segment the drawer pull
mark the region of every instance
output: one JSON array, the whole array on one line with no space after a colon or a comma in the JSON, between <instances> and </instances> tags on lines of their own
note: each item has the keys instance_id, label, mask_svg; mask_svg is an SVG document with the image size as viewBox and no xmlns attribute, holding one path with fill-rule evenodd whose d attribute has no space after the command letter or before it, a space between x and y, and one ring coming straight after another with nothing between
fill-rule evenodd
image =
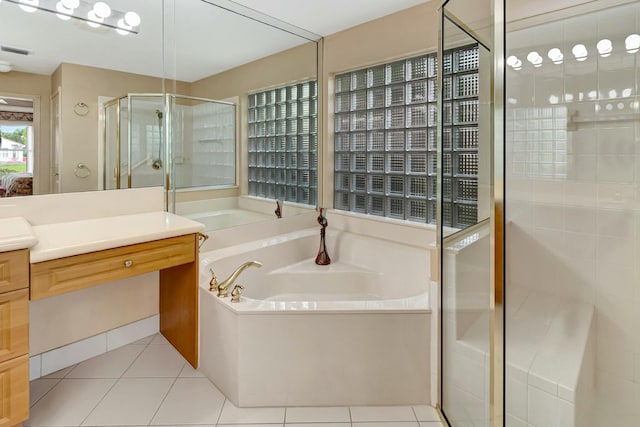
<instances>
[{"instance_id":1,"label":"drawer pull","mask_svg":"<svg viewBox=\"0 0 640 427\"><path fill-rule=\"evenodd\" d=\"M124 266L127 268L131 267L133 265L133 261L131 260L125 260L124 262Z\"/></svg>"}]
</instances>

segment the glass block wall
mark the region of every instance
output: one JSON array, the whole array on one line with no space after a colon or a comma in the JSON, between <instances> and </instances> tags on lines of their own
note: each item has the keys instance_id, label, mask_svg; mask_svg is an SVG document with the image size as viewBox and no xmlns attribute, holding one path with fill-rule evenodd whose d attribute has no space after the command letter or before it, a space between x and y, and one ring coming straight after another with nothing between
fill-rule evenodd
<instances>
[{"instance_id":1,"label":"glass block wall","mask_svg":"<svg viewBox=\"0 0 640 427\"><path fill-rule=\"evenodd\" d=\"M430 54L337 75L335 87L335 176L334 207L338 209L413 221L436 223L436 209L437 73L437 54ZM443 192L445 201L444 221L446 225L456 227L468 226L477 222L478 163L477 155L478 129L478 75L479 59L477 46L468 46L445 52L444 67L443 167L445 175Z\"/></svg>"},{"instance_id":2,"label":"glass block wall","mask_svg":"<svg viewBox=\"0 0 640 427\"><path fill-rule=\"evenodd\" d=\"M317 200L317 157L318 153L317 132L317 81L311 81L255 93L249 95L248 127L249 161L248 191L250 195L311 205L315 205Z\"/></svg>"}]
</instances>

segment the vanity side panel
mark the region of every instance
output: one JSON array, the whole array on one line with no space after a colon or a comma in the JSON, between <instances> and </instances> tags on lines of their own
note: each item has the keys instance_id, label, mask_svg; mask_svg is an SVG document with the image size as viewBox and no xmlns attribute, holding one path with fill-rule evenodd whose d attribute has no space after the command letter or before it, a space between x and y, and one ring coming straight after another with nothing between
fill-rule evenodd
<instances>
[{"instance_id":1,"label":"vanity side panel","mask_svg":"<svg viewBox=\"0 0 640 427\"><path fill-rule=\"evenodd\" d=\"M159 299L160 331L167 339L194 368L198 368L198 323L199 315L198 310L199 286L198 282L199 274L199 267L198 241L197 234L184 237L191 237L193 250L196 255L192 262L164 269L160 273L160 295Z\"/></svg>"}]
</instances>

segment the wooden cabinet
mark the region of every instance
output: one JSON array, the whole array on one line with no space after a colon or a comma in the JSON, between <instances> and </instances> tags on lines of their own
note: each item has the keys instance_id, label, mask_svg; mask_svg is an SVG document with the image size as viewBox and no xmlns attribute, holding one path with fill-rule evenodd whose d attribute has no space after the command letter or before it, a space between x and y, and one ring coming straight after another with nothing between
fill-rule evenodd
<instances>
[{"instance_id":1,"label":"wooden cabinet","mask_svg":"<svg viewBox=\"0 0 640 427\"><path fill-rule=\"evenodd\" d=\"M31 264L30 281L30 300L46 298L154 271L160 270L160 299L159 303L160 331L195 369L198 365L198 239L196 233L67 257Z\"/></svg>"},{"instance_id":2,"label":"wooden cabinet","mask_svg":"<svg viewBox=\"0 0 640 427\"><path fill-rule=\"evenodd\" d=\"M10 252L0 253L0 420L0 426L13 426L26 420L29 416L29 371L28 338L29 257L28 250L19 250Z\"/></svg>"},{"instance_id":3,"label":"wooden cabinet","mask_svg":"<svg viewBox=\"0 0 640 427\"><path fill-rule=\"evenodd\" d=\"M193 262L196 257L196 248L194 248L194 235L181 236L84 254L31 264L31 300L37 300L137 275Z\"/></svg>"}]
</instances>

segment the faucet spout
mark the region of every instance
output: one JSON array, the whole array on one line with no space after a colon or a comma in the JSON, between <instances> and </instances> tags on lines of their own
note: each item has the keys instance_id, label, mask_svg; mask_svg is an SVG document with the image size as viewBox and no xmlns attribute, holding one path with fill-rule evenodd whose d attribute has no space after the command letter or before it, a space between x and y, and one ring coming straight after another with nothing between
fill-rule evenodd
<instances>
[{"instance_id":1,"label":"faucet spout","mask_svg":"<svg viewBox=\"0 0 640 427\"><path fill-rule=\"evenodd\" d=\"M255 261L250 261L244 263L237 268L228 278L217 284L218 297L224 297L228 296L228 291L230 287L234 284L238 276L246 269L250 267L255 267L259 268L262 267L262 263Z\"/></svg>"}]
</instances>

